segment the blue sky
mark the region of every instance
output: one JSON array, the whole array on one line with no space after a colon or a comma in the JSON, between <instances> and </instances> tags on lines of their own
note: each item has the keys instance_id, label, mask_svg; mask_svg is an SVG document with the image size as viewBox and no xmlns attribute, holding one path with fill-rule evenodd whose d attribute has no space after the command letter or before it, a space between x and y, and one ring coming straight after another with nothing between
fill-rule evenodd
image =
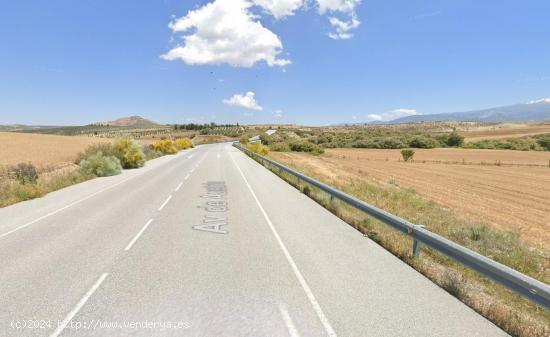
<instances>
[{"instance_id":1,"label":"blue sky","mask_svg":"<svg viewBox=\"0 0 550 337\"><path fill-rule=\"evenodd\" d=\"M188 122L293 123L316 125L344 122L364 121L404 114L452 112L512 104L550 96L550 1L470 1L396 1L388 0L353 2L351 7L336 7L320 10L323 0L311 0L304 6L294 8L291 15L283 15L269 6L270 0L258 0L256 6L246 7L250 22L261 29L255 36L252 32L248 41L232 41L234 50L224 50L230 57L215 54L218 49L200 42L187 43L183 36L208 37L208 32L196 33L202 29L209 29L216 18L201 17L184 20L190 10L202 11L211 1L160 0L156 1L104 0L21 0L1 2L0 14L0 123L49 124L83 124L130 115L140 115L164 123ZM329 21L332 16L348 25L339 31ZM252 50L250 41L262 42L262 50ZM187 46L173 58L167 60L170 51ZM178 18L181 25L192 25L188 30L176 30ZM231 4L231 0L215 0L222 5ZM199 48L197 57L192 56L192 48ZM247 0L234 0L235 4L243 5ZM302 0L284 0L298 4Z\"/></svg>"}]
</instances>

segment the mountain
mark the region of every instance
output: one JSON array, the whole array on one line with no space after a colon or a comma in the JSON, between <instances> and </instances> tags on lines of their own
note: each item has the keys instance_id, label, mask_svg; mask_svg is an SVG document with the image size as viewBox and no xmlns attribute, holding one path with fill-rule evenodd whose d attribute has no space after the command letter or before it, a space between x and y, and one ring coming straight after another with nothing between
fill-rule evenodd
<instances>
[{"instance_id":1,"label":"mountain","mask_svg":"<svg viewBox=\"0 0 550 337\"><path fill-rule=\"evenodd\" d=\"M155 122L151 121L140 116L132 116L128 117L125 117L114 120L113 121L97 122L96 125L111 126L132 126L139 127L158 126L159 124Z\"/></svg>"},{"instance_id":2,"label":"mountain","mask_svg":"<svg viewBox=\"0 0 550 337\"><path fill-rule=\"evenodd\" d=\"M544 99L535 100L525 103L487 109L462 112L447 113L420 115L416 115L399 118L391 121L388 123L411 123L425 121L446 121L450 120L457 121L474 121L493 122L516 121L537 121L550 120L550 98L542 98Z\"/></svg>"},{"instance_id":3,"label":"mountain","mask_svg":"<svg viewBox=\"0 0 550 337\"><path fill-rule=\"evenodd\" d=\"M43 129L48 129L57 128L57 126L43 126L33 125L13 124L0 124L0 131L15 131L13 132L20 131L36 130Z\"/></svg>"}]
</instances>

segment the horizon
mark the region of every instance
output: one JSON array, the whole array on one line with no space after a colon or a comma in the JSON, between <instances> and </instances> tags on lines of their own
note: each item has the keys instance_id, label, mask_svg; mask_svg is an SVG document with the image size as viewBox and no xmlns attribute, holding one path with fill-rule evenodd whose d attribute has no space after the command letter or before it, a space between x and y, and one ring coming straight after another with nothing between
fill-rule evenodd
<instances>
[{"instance_id":1,"label":"horizon","mask_svg":"<svg viewBox=\"0 0 550 337\"><path fill-rule=\"evenodd\" d=\"M289 1L274 7L265 1L225 0L187 2L170 0L159 3L110 2L102 1L75 4L66 0L44 3L9 3L0 15L4 48L0 56L1 91L0 124L79 126L136 115L164 124L210 123L227 124L291 124L317 126L387 121L404 116L469 111L524 103L550 96L550 86L550 46L542 42L550 25L544 14L550 10L550 4L542 1L509 4L493 1L482 3L471 1L452 4L429 1L404 3L397 7L382 1L309 1L307 6L300 1ZM253 50L231 31L246 32L248 40L257 42L261 50ZM214 47L219 40L229 42L225 50ZM21 22L27 23L15 32L12 28ZM220 27L211 28L213 22L220 23Z\"/></svg>"}]
</instances>

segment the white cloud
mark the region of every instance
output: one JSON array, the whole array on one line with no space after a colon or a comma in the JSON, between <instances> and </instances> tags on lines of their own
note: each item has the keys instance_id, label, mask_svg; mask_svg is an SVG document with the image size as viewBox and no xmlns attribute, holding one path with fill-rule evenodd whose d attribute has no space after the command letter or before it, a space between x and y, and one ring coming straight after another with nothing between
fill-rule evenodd
<instances>
[{"instance_id":1,"label":"white cloud","mask_svg":"<svg viewBox=\"0 0 550 337\"><path fill-rule=\"evenodd\" d=\"M234 94L231 98L223 100L224 104L236 106L244 108L254 110L261 111L264 109L258 103L255 99L255 92L250 91L245 94Z\"/></svg>"},{"instance_id":2,"label":"white cloud","mask_svg":"<svg viewBox=\"0 0 550 337\"><path fill-rule=\"evenodd\" d=\"M350 31L357 28L360 24L359 20L356 13L356 9L362 0L316 0L320 14L325 15L323 14L329 13L333 14L329 19L330 24L332 25L335 31L328 34L328 36L337 40L353 38L353 34ZM338 18L335 14L339 14L345 18Z\"/></svg>"},{"instance_id":3,"label":"white cloud","mask_svg":"<svg viewBox=\"0 0 550 337\"><path fill-rule=\"evenodd\" d=\"M283 110L279 109L273 112L273 117L278 118L282 118L283 116Z\"/></svg>"},{"instance_id":4,"label":"white cloud","mask_svg":"<svg viewBox=\"0 0 550 337\"><path fill-rule=\"evenodd\" d=\"M543 99L533 100L526 103L526 104L533 105L531 104L546 103L550 103L550 98L541 98Z\"/></svg>"},{"instance_id":5,"label":"white cloud","mask_svg":"<svg viewBox=\"0 0 550 337\"><path fill-rule=\"evenodd\" d=\"M367 117L369 121L390 121L399 118L409 116L416 115L420 114L414 109L408 109L401 108L390 111L378 114L369 114Z\"/></svg>"},{"instance_id":6,"label":"white cloud","mask_svg":"<svg viewBox=\"0 0 550 337\"><path fill-rule=\"evenodd\" d=\"M264 61L270 66L284 66L290 64L290 60L277 57L283 50L282 43L278 36L260 23L257 17L248 10L254 4L247 0L216 0L195 10L190 11L184 16L172 22L169 26L175 33L184 33L183 39L184 43L172 49L161 57L167 60L181 60L190 65L221 64L225 63L238 67L251 67L258 62ZM278 7L273 7L278 14L285 13Z\"/></svg>"},{"instance_id":7,"label":"white cloud","mask_svg":"<svg viewBox=\"0 0 550 337\"><path fill-rule=\"evenodd\" d=\"M252 0L255 4L265 9L269 13L277 19L280 19L289 16L294 15L294 12L300 8L304 5L304 0Z\"/></svg>"}]
</instances>

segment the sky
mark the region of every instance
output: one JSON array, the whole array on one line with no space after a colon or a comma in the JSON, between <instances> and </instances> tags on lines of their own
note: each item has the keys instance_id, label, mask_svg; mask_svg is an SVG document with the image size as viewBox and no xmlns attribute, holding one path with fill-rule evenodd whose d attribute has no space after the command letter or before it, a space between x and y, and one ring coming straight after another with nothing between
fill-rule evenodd
<instances>
[{"instance_id":1,"label":"sky","mask_svg":"<svg viewBox=\"0 0 550 337\"><path fill-rule=\"evenodd\" d=\"M388 120L406 115L464 111L520 103L550 96L550 1L474 0L361 0L131 0L3 0L0 5L0 124L72 125L85 124L137 114L162 123L293 123L311 125Z\"/></svg>"}]
</instances>

